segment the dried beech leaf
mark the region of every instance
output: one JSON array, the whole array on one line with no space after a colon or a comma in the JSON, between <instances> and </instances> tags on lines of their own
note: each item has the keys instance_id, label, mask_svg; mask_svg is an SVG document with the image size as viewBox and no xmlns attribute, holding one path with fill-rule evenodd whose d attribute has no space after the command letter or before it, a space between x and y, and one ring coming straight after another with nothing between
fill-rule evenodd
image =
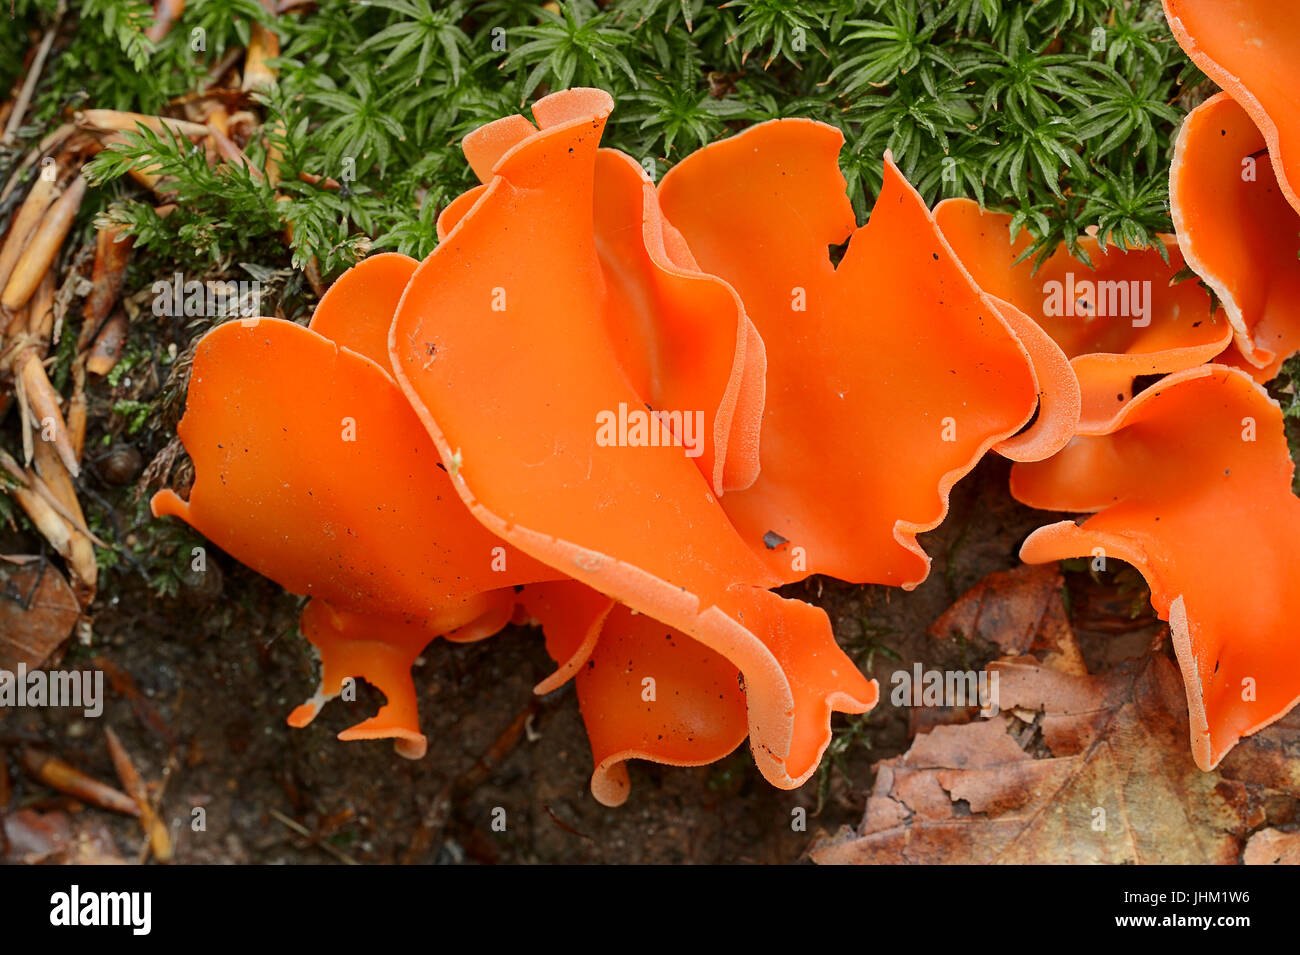
<instances>
[{"instance_id":1,"label":"dried beech leaf","mask_svg":"<svg viewBox=\"0 0 1300 955\"><path fill-rule=\"evenodd\" d=\"M41 666L70 633L80 614L79 606L71 589L60 573L48 564L34 564L15 567L0 563L0 670L15 671L20 663L31 669Z\"/></svg>"},{"instance_id":2,"label":"dried beech leaf","mask_svg":"<svg viewBox=\"0 0 1300 955\"><path fill-rule=\"evenodd\" d=\"M1276 829L1265 829L1256 833L1249 839L1242 861L1249 865L1269 865L1273 864L1300 865L1300 832L1286 832Z\"/></svg>"},{"instance_id":3,"label":"dried beech leaf","mask_svg":"<svg viewBox=\"0 0 1300 955\"><path fill-rule=\"evenodd\" d=\"M1187 749L1187 704L1178 670L1169 657L1157 651L1096 676L1084 672L1064 610L1057 571L1038 568L991 575L966 594L931 629L937 635L979 636L1017 657L989 665L998 676L999 716L962 725L943 725L917 736L906 754L877 763L877 779L861 826L820 842L811 853L822 864L927 863L1101 863L1226 864L1244 861L1286 861L1296 850L1292 834L1249 835L1268 823L1265 796L1297 793L1294 753L1300 740L1300 720L1289 716L1243 742L1215 773L1198 769ZM1025 654L1044 651L1046 663Z\"/></svg>"}]
</instances>

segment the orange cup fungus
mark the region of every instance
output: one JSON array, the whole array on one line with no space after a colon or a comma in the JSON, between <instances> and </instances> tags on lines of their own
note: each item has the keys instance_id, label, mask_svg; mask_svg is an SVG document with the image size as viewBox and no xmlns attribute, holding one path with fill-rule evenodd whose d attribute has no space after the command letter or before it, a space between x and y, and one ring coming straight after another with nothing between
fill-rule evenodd
<instances>
[{"instance_id":1,"label":"orange cup fungus","mask_svg":"<svg viewBox=\"0 0 1300 955\"><path fill-rule=\"evenodd\" d=\"M344 677L363 676L384 691L389 703L373 718L343 733L348 739L395 738L404 755L422 756L426 741L418 729L409 665L434 636L474 640L496 631L511 618L515 585L555 577L551 569L507 548L466 512L418 419L387 370L367 356L327 337L350 324L347 340L360 349L374 342L366 327L390 304L373 292L372 274L401 269L401 257L377 256L345 274L322 300L312 329L270 318L227 322L206 335L196 349L186 412L177 430L194 463L196 478L187 503L167 489L153 498L153 513L179 516L238 559L296 593L313 597L302 615L302 632L322 653L323 680L315 699L294 711L291 723L305 725L325 699L338 694ZM505 574L492 570L493 559L509 568Z\"/></svg>"},{"instance_id":2,"label":"orange cup fungus","mask_svg":"<svg viewBox=\"0 0 1300 955\"><path fill-rule=\"evenodd\" d=\"M1163 0L1166 18L1178 43L1191 60L1242 107L1262 134L1281 192L1292 207L1300 211L1300 117L1296 113L1296 90L1300 77L1300 22L1296 17L1296 5L1290 0Z\"/></svg>"},{"instance_id":3,"label":"orange cup fungus","mask_svg":"<svg viewBox=\"0 0 1300 955\"><path fill-rule=\"evenodd\" d=\"M1073 422L1053 404L1026 434L1019 434L1038 408L1038 368L1053 368L1049 341L1022 337L954 256L925 204L886 155L883 187L867 225L858 229L836 160L844 138L835 128L805 119L769 121L691 154L666 175L658 191L664 212L684 237L699 266L735 287L768 348L767 392L760 446L761 467L756 483L723 497L722 505L747 544L784 584L818 572L850 581L916 586L928 575L929 563L915 536L938 525L946 514L948 491L991 448L1004 445L1029 458L1046 456L1069 440ZM848 242L842 260L832 265L827 248ZM1070 387L1074 381L1060 360L1056 367Z\"/></svg>"},{"instance_id":4,"label":"orange cup fungus","mask_svg":"<svg viewBox=\"0 0 1300 955\"><path fill-rule=\"evenodd\" d=\"M598 761L592 791L610 805L627 797L627 757L690 765L718 759L749 734L760 769L778 785L797 786L813 772L830 738L831 711L862 712L876 703L876 688L836 646L824 611L768 592L780 582L746 546L719 505L720 494L755 482L765 373L764 346L731 286L698 270L682 238L662 218L653 184L629 157L597 147L612 101L600 90L571 90L536 103L538 128L519 116L490 124L466 139L466 154L485 183L443 211L443 242L423 264L393 254L370 258L340 278L322 300L309 329L270 319L228 323L207 334L197 349L182 435L198 475L187 503L168 490L155 497L154 511L183 518L235 556L293 591L313 596L302 617L302 632L321 650L323 677L317 696L290 717L295 726L307 722L347 676L364 676L390 700L377 716L342 734L349 738L394 737L405 756L422 753L409 666L431 638L476 639L494 632L515 616L542 621L559 670L540 687L549 690L581 671L578 689ZM655 693L641 685L653 664Z\"/></svg>"},{"instance_id":5,"label":"orange cup fungus","mask_svg":"<svg viewBox=\"0 0 1300 955\"><path fill-rule=\"evenodd\" d=\"M1011 215L984 211L971 200L957 199L941 202L934 212L941 231L977 282L1006 308L1019 312L1050 337L1068 359L1079 385L1081 402L1076 432L1095 433L1132 397L1135 378L1178 371L1212 360L1230 343L1231 329L1222 315L1213 315L1211 298L1193 277L1173 282L1185 266L1177 241L1164 236L1168 263L1156 248L1125 249L1102 245L1094 236L1080 236L1079 245L1091 262L1077 260L1063 244L1036 269L1030 260L1017 261L1033 240L1026 232L1011 240Z\"/></svg>"},{"instance_id":6,"label":"orange cup fungus","mask_svg":"<svg viewBox=\"0 0 1300 955\"><path fill-rule=\"evenodd\" d=\"M1147 579L1156 611L1168 623L1188 695L1193 755L1201 769L1213 769L1240 738L1255 732L1282 716L1300 700L1300 678L1294 622L1300 599L1291 579L1300 532L1300 501L1291 493L1293 466L1284 433L1281 409L1254 380L1237 369L1211 364L1170 375L1136 397L1095 436L1080 437L1049 461L1015 465L1012 475L1012 495L1035 508L1095 513L1080 525L1070 520L1038 529L1022 544L1021 559L1034 564L1070 557L1117 558L1132 564Z\"/></svg>"},{"instance_id":7,"label":"orange cup fungus","mask_svg":"<svg viewBox=\"0 0 1300 955\"><path fill-rule=\"evenodd\" d=\"M1245 110L1227 93L1218 93L1188 114L1177 137L1170 184L1171 210L1178 236L1189 263L1217 295L1233 332L1232 362L1263 381L1275 376L1283 361L1300 347L1300 214L1289 204L1266 151L1264 136Z\"/></svg>"},{"instance_id":8,"label":"orange cup fungus","mask_svg":"<svg viewBox=\"0 0 1300 955\"><path fill-rule=\"evenodd\" d=\"M666 255L649 182L624 175L631 161L597 147L612 100L600 90L574 90L544 98L533 108L540 130L511 120L488 126L492 156L474 167L489 177L483 190L411 278L393 321L388 345L396 377L445 460L464 505L485 527L520 550L729 660L745 683L751 745L760 770L777 785L798 786L813 772L829 739L831 710L862 712L875 704L876 689L835 645L825 613L767 591L778 583L736 533L718 502L728 468L731 429L745 378L748 332L738 300L718 280L684 270ZM597 773L592 789L603 802L617 803L626 795L626 777ZM609 258L620 246L607 237L620 228L641 236L646 255ZM669 339L676 343L629 367L628 348L653 346ZM604 713L604 719L630 718L648 703L638 694L626 697L626 712ZM692 692L691 686L655 681L655 699ZM689 331L721 324L722 334ZM713 401L705 408L672 402ZM634 660L624 665L651 678ZM471 157L482 155L471 137Z\"/></svg>"},{"instance_id":9,"label":"orange cup fungus","mask_svg":"<svg viewBox=\"0 0 1300 955\"><path fill-rule=\"evenodd\" d=\"M1296 113L1296 88L1300 78L1300 28L1294 4L1286 0L1164 0L1165 14L1176 39L1188 56L1224 90L1191 112L1180 129L1171 171L1170 200L1172 216L1189 263L1220 298L1234 330L1234 341L1221 360L1250 372L1259 381L1275 377L1283 361L1300 348L1300 193L1300 120Z\"/></svg>"},{"instance_id":10,"label":"orange cup fungus","mask_svg":"<svg viewBox=\"0 0 1300 955\"><path fill-rule=\"evenodd\" d=\"M1180 236L1190 265L1227 278L1206 278L1237 309L1218 322L1197 282L1170 283L1183 265L1180 249L1112 251L1085 237L1095 270L1059 250L1038 273L1019 263L1006 218L954 200L931 212L886 154L883 187L866 226L857 226L837 166L840 132L809 120L773 120L697 151L655 185L632 158L598 144L614 102L602 90L569 89L538 100L531 114L498 119L465 137L464 154L481 182L441 210L438 246L422 263L394 253L372 256L341 276L322 299L308 328L271 318L229 321L198 343L181 437L196 467L188 502L164 489L152 509L182 518L233 556L309 600L301 631L321 652L321 686L289 719L305 726L348 677L366 678L388 697L378 714L341 734L346 739L392 738L403 756L424 754L410 666L432 639L481 640L513 621L539 624L556 669L535 688L545 694L573 679L594 756L593 795L610 806L628 798L628 759L692 766L720 759L748 737L758 769L775 785L792 789L810 778L829 742L831 714L869 711L879 692L837 645L823 610L771 591L814 573L914 588L930 569L916 536L943 521L950 489L990 449L1014 460L1013 493L1033 506L1100 512L1084 525L1053 524L1025 542L1024 559L1039 562L1102 548L1146 573L1157 609L1170 623L1188 687L1197 762L1212 767L1235 740L1285 713L1300 692L1281 621L1288 593L1277 569L1300 520L1278 409L1243 372L1204 364L1236 342L1237 362L1256 369L1292 348L1284 308L1282 216L1235 228L1271 256L1265 294L1215 237L1196 190L1232 193L1224 215L1278 210L1268 195L1219 182L1253 135L1227 101L1209 103L1184 130ZM1121 286L1130 296L1127 314L1100 313ZM1159 386L1132 397L1136 377L1170 372ZM1244 608L1232 598L1262 586L1266 596ZM1199 142L1222 122L1232 142ZM1233 696L1247 677L1259 688L1251 701Z\"/></svg>"}]
</instances>

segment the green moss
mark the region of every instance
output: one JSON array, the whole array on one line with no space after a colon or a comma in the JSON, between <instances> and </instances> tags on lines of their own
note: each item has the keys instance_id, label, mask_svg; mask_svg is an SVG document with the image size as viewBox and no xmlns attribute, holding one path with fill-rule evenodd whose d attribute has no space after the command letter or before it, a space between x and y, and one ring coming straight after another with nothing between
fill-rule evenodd
<instances>
[{"instance_id":1,"label":"green moss","mask_svg":"<svg viewBox=\"0 0 1300 955\"><path fill-rule=\"evenodd\" d=\"M181 144L144 140L93 165L103 180L121 175L129 159L153 150L180 182L183 212L161 221L130 198L115 203L110 216L131 226L146 246L209 263L265 242L267 256L287 221L293 225L295 265L315 259L328 278L372 246L423 255L433 248L435 212L474 181L456 146L465 132L554 88L591 84L609 89L619 103L604 142L649 163L658 175L694 148L749 123L776 116L807 116L837 125L847 135L842 164L859 216L866 217L887 148L929 200L965 194L1008 212L1040 238L1035 254L1098 223L1104 240L1141 246L1169 228L1164 166L1180 113L1171 103L1199 76L1170 37L1156 0L831 0L736 0L721 4L692 0L567 0L554 10L512 0L436 3L431 0L326 0L307 12L270 19L255 0L193 0L165 38L155 46L139 34L144 0L88 0L42 85L35 116L48 120L70 104L153 111L191 90L229 48L246 43L253 18L270 25L283 40L279 90L265 102L267 125L248 151L262 165L269 135L283 154L282 204L268 185L228 166L214 171ZM48 19L53 0L27 0L16 7L20 25L35 27ZM296 180L299 171L338 179L345 187L334 193ZM0 49L24 47L12 30Z\"/></svg>"}]
</instances>

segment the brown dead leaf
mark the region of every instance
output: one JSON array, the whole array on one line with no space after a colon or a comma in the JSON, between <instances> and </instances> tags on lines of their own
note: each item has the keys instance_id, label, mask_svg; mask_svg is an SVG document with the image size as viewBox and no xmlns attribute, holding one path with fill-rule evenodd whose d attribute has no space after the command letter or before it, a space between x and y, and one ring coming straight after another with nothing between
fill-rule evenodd
<instances>
[{"instance_id":1,"label":"brown dead leaf","mask_svg":"<svg viewBox=\"0 0 1300 955\"><path fill-rule=\"evenodd\" d=\"M998 664L1002 706L1032 707L1043 715L1036 731L1017 738L1011 733L1024 725L1008 714L962 726L941 727L916 739L906 755L880 763L876 785L859 833L821 844L812 855L820 863L1232 863L1241 849L1238 834L1260 824L1246 785L1199 771L1190 758L1183 686L1174 665L1163 656L1152 656L1124 672L1096 677L1058 673L1036 664Z\"/></svg>"},{"instance_id":2,"label":"brown dead leaf","mask_svg":"<svg viewBox=\"0 0 1300 955\"><path fill-rule=\"evenodd\" d=\"M1271 865L1275 864L1300 865L1300 832L1287 832L1276 829L1264 829L1252 835L1246 847L1243 858L1244 863L1248 865Z\"/></svg>"},{"instance_id":3,"label":"brown dead leaf","mask_svg":"<svg viewBox=\"0 0 1300 955\"><path fill-rule=\"evenodd\" d=\"M1036 569L995 575L978 585L936 623L933 633L977 636L1002 648L1011 657L989 665L998 677L999 716L962 725L940 726L916 737L906 754L877 763L877 779L861 826L817 843L810 854L822 864L925 863L1236 863L1249 833L1271 821L1266 808L1272 798L1297 794L1299 722L1284 720L1248 739L1216 773L1201 772L1190 757L1186 696L1177 668L1164 652L1152 652L1097 676L1086 673L1062 601L1059 575ZM1253 857L1288 857L1295 843L1273 836L1253 844Z\"/></svg>"},{"instance_id":4,"label":"brown dead leaf","mask_svg":"<svg viewBox=\"0 0 1300 955\"><path fill-rule=\"evenodd\" d=\"M3 817L2 823L6 846L3 861L9 864L37 864L45 862L64 853L71 842L71 829L67 815L61 812L41 813L31 810L21 810Z\"/></svg>"},{"instance_id":5,"label":"brown dead leaf","mask_svg":"<svg viewBox=\"0 0 1300 955\"><path fill-rule=\"evenodd\" d=\"M955 635L996 645L1006 657L1032 655L1047 665L1064 672L1083 674L1087 672L1061 598L1064 581L1055 565L1024 565L1008 571L990 574L969 590L928 629L935 638L948 638Z\"/></svg>"},{"instance_id":6,"label":"brown dead leaf","mask_svg":"<svg viewBox=\"0 0 1300 955\"><path fill-rule=\"evenodd\" d=\"M90 865L124 863L110 834L102 822L82 815L74 816L61 812L40 813L34 810L25 809L4 816L0 821L5 849L0 855L0 862L7 864L57 864Z\"/></svg>"},{"instance_id":7,"label":"brown dead leaf","mask_svg":"<svg viewBox=\"0 0 1300 955\"><path fill-rule=\"evenodd\" d=\"M15 566L0 561L0 670L15 671L21 663L29 669L39 668L68 636L80 615L79 605L69 585L55 568L44 562Z\"/></svg>"},{"instance_id":8,"label":"brown dead leaf","mask_svg":"<svg viewBox=\"0 0 1300 955\"><path fill-rule=\"evenodd\" d=\"M1218 772L1226 778L1240 781L1262 789L1300 799L1300 710L1294 710L1263 730L1239 742L1218 767Z\"/></svg>"}]
</instances>

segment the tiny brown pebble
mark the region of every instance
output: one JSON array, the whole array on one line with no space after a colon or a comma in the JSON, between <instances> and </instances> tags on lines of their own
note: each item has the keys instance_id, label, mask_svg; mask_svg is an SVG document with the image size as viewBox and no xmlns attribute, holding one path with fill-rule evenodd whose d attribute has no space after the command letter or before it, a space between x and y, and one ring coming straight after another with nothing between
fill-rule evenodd
<instances>
[{"instance_id":1,"label":"tiny brown pebble","mask_svg":"<svg viewBox=\"0 0 1300 955\"><path fill-rule=\"evenodd\" d=\"M195 569L193 563L188 563L181 574L183 582L190 590L194 597L204 601L214 599L220 596L223 590L224 576L219 566L214 561L206 560L201 571Z\"/></svg>"},{"instance_id":2,"label":"tiny brown pebble","mask_svg":"<svg viewBox=\"0 0 1300 955\"><path fill-rule=\"evenodd\" d=\"M141 471L143 466L142 456L137 449L129 445L118 445L111 449L101 462L100 472L105 481L115 485L125 485L134 481Z\"/></svg>"}]
</instances>

